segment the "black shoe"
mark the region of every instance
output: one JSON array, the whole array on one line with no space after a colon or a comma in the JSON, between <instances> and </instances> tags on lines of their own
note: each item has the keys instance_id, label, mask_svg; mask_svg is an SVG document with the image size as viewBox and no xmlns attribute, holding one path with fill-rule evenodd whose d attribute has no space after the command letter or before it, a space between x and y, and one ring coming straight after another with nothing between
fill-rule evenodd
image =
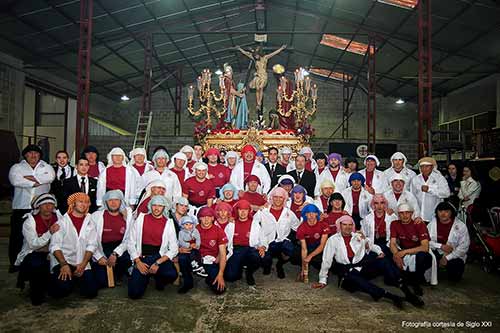
<instances>
[{"instance_id":1,"label":"black shoe","mask_svg":"<svg viewBox=\"0 0 500 333\"><path fill-rule=\"evenodd\" d=\"M424 306L425 304L423 300L415 294L411 293L406 295L405 300L414 306L420 308Z\"/></svg>"},{"instance_id":2,"label":"black shoe","mask_svg":"<svg viewBox=\"0 0 500 333\"><path fill-rule=\"evenodd\" d=\"M388 292L386 292L386 294L384 296L385 298L390 299L393 303L393 305L397 307L399 309L403 309L403 306L404 298Z\"/></svg>"},{"instance_id":3,"label":"black shoe","mask_svg":"<svg viewBox=\"0 0 500 333\"><path fill-rule=\"evenodd\" d=\"M285 273L283 267L283 263L279 262L278 262L276 266L277 274L278 278L280 279L284 279L285 277Z\"/></svg>"},{"instance_id":4,"label":"black shoe","mask_svg":"<svg viewBox=\"0 0 500 333\"><path fill-rule=\"evenodd\" d=\"M188 287L184 286L182 287L179 289L178 288L178 293L181 294L185 294L189 292L190 289L191 291L192 287Z\"/></svg>"},{"instance_id":5,"label":"black shoe","mask_svg":"<svg viewBox=\"0 0 500 333\"><path fill-rule=\"evenodd\" d=\"M270 275L271 271L271 266L267 266L263 268L263 275Z\"/></svg>"},{"instance_id":6,"label":"black shoe","mask_svg":"<svg viewBox=\"0 0 500 333\"><path fill-rule=\"evenodd\" d=\"M423 296L423 292L422 288L418 285L413 285L412 287L415 294L415 295L419 296Z\"/></svg>"},{"instance_id":7,"label":"black shoe","mask_svg":"<svg viewBox=\"0 0 500 333\"><path fill-rule=\"evenodd\" d=\"M246 274L246 280L248 285L250 286L254 286L256 284L255 281L253 274L254 273L251 273L247 271Z\"/></svg>"}]
</instances>

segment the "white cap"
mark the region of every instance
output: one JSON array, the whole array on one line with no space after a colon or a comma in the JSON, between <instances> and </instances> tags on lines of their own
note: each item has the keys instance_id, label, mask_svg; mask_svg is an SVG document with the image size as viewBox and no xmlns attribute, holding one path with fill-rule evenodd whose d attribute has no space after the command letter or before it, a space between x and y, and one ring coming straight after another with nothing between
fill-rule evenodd
<instances>
[{"instance_id":1,"label":"white cap","mask_svg":"<svg viewBox=\"0 0 500 333\"><path fill-rule=\"evenodd\" d=\"M391 179L391 182L396 180L400 180L404 182L406 182L404 177L399 173L395 173Z\"/></svg>"},{"instance_id":2,"label":"white cap","mask_svg":"<svg viewBox=\"0 0 500 333\"><path fill-rule=\"evenodd\" d=\"M188 206L189 204L188 199L182 196L178 197L177 196L174 200L174 204L179 204Z\"/></svg>"},{"instance_id":3,"label":"white cap","mask_svg":"<svg viewBox=\"0 0 500 333\"><path fill-rule=\"evenodd\" d=\"M206 170L208 169L208 165L205 163L201 161L196 162L193 166L193 169L196 170Z\"/></svg>"},{"instance_id":4,"label":"white cap","mask_svg":"<svg viewBox=\"0 0 500 333\"><path fill-rule=\"evenodd\" d=\"M374 155L369 155L367 156L366 156L364 160L364 164L366 165L366 162L368 159L372 159L376 161L376 166L378 167L380 164L380 162L378 158Z\"/></svg>"},{"instance_id":5,"label":"white cap","mask_svg":"<svg viewBox=\"0 0 500 333\"><path fill-rule=\"evenodd\" d=\"M414 210L411 206L411 205L407 203L403 203L398 206L398 212L413 212Z\"/></svg>"},{"instance_id":6,"label":"white cap","mask_svg":"<svg viewBox=\"0 0 500 333\"><path fill-rule=\"evenodd\" d=\"M306 146L306 147L301 148L301 151L300 149L299 154L304 155L302 154L308 153L313 154L313 152L311 148Z\"/></svg>"},{"instance_id":7,"label":"white cap","mask_svg":"<svg viewBox=\"0 0 500 333\"><path fill-rule=\"evenodd\" d=\"M280 153L283 154L292 154L292 150L289 147L285 147L281 149Z\"/></svg>"},{"instance_id":8,"label":"white cap","mask_svg":"<svg viewBox=\"0 0 500 333\"><path fill-rule=\"evenodd\" d=\"M181 159L182 160L187 161L187 156L182 152L178 152L174 154L172 158L173 160L177 159Z\"/></svg>"}]
</instances>

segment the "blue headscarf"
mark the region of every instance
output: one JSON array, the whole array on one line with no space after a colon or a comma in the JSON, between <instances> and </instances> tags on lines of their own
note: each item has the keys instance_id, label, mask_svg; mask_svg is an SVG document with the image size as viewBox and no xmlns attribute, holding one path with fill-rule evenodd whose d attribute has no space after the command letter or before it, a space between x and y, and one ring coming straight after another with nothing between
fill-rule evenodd
<instances>
[{"instance_id":1,"label":"blue headscarf","mask_svg":"<svg viewBox=\"0 0 500 333\"><path fill-rule=\"evenodd\" d=\"M164 196L160 195L156 195L151 198L151 199L148 205L148 213L152 214L152 206L155 205L159 205L164 206L163 214L167 219L169 216L169 211L171 208L171 204L168 199Z\"/></svg>"},{"instance_id":2,"label":"blue headscarf","mask_svg":"<svg viewBox=\"0 0 500 333\"><path fill-rule=\"evenodd\" d=\"M235 186L230 183L226 183L220 190L219 193L219 199L224 200L224 191L232 190L233 192L233 200L237 200L238 198L238 191Z\"/></svg>"},{"instance_id":3,"label":"blue headscarf","mask_svg":"<svg viewBox=\"0 0 500 333\"><path fill-rule=\"evenodd\" d=\"M104 204L101 208L101 210L109 210L109 208L107 204L107 201L113 199L117 199L121 201L119 211L122 211L126 209L125 200L124 201L124 196L121 190L111 190L107 192L104 195L102 200Z\"/></svg>"},{"instance_id":4,"label":"blue headscarf","mask_svg":"<svg viewBox=\"0 0 500 333\"><path fill-rule=\"evenodd\" d=\"M299 185L295 185L292 189L290 195L290 196L292 199L293 202L293 194L296 193L303 193L304 197L303 196L303 201L307 200L306 199L306 195L307 195L306 189L303 186Z\"/></svg>"},{"instance_id":5,"label":"blue headscarf","mask_svg":"<svg viewBox=\"0 0 500 333\"><path fill-rule=\"evenodd\" d=\"M317 215L317 220L319 223L321 213L319 209L316 205L312 204L308 204L302 209L301 214L303 221L307 221L307 217L306 214L309 213L316 213Z\"/></svg>"},{"instance_id":6,"label":"blue headscarf","mask_svg":"<svg viewBox=\"0 0 500 333\"><path fill-rule=\"evenodd\" d=\"M365 180L364 176L360 173L358 172L356 172L352 174L351 175L349 178L349 183L352 187L352 182L353 180L357 180L361 181L362 187L366 186L365 185Z\"/></svg>"}]
</instances>

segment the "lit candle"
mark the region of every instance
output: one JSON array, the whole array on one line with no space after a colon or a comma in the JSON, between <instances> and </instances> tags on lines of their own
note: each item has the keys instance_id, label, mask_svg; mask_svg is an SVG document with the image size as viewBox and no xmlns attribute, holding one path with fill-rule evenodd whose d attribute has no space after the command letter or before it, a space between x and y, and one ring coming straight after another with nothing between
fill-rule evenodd
<instances>
[{"instance_id":1,"label":"lit candle","mask_svg":"<svg viewBox=\"0 0 500 333\"><path fill-rule=\"evenodd\" d=\"M309 77L307 76L305 79L305 86L306 92L308 95L311 87L311 81Z\"/></svg>"},{"instance_id":2,"label":"lit candle","mask_svg":"<svg viewBox=\"0 0 500 333\"><path fill-rule=\"evenodd\" d=\"M311 91L312 97L314 99L318 98L317 97L317 86L318 85L314 84Z\"/></svg>"},{"instance_id":3,"label":"lit candle","mask_svg":"<svg viewBox=\"0 0 500 333\"><path fill-rule=\"evenodd\" d=\"M188 95L189 99L193 99L194 92L194 88L191 84L188 88Z\"/></svg>"},{"instance_id":4,"label":"lit candle","mask_svg":"<svg viewBox=\"0 0 500 333\"><path fill-rule=\"evenodd\" d=\"M197 87L199 91L201 91L203 83L203 81L202 76L198 76L197 81Z\"/></svg>"},{"instance_id":5,"label":"lit candle","mask_svg":"<svg viewBox=\"0 0 500 333\"><path fill-rule=\"evenodd\" d=\"M280 102L281 104L282 96L282 88L280 84L278 87L277 98L278 102Z\"/></svg>"},{"instance_id":6,"label":"lit candle","mask_svg":"<svg viewBox=\"0 0 500 333\"><path fill-rule=\"evenodd\" d=\"M224 79L223 75L219 75L219 86L222 91L224 88Z\"/></svg>"}]
</instances>

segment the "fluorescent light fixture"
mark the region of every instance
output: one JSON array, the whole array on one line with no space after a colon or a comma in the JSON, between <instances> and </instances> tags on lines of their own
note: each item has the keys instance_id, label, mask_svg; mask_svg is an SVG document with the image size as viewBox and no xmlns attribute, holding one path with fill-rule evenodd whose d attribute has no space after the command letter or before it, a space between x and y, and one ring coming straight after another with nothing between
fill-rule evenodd
<instances>
[{"instance_id":1,"label":"fluorescent light fixture","mask_svg":"<svg viewBox=\"0 0 500 333\"><path fill-rule=\"evenodd\" d=\"M224 73L219 69L218 68L215 72L216 75L221 75Z\"/></svg>"},{"instance_id":2,"label":"fluorescent light fixture","mask_svg":"<svg viewBox=\"0 0 500 333\"><path fill-rule=\"evenodd\" d=\"M377 0L378 2L386 4L391 5L405 9L411 9L415 8L418 4L418 0Z\"/></svg>"},{"instance_id":3,"label":"fluorescent light fixture","mask_svg":"<svg viewBox=\"0 0 500 333\"><path fill-rule=\"evenodd\" d=\"M126 95L122 95L121 98L122 101L128 101L131 99Z\"/></svg>"},{"instance_id":4,"label":"fluorescent light fixture","mask_svg":"<svg viewBox=\"0 0 500 333\"><path fill-rule=\"evenodd\" d=\"M399 98L395 103L399 105L401 105L406 103L403 99Z\"/></svg>"}]
</instances>

